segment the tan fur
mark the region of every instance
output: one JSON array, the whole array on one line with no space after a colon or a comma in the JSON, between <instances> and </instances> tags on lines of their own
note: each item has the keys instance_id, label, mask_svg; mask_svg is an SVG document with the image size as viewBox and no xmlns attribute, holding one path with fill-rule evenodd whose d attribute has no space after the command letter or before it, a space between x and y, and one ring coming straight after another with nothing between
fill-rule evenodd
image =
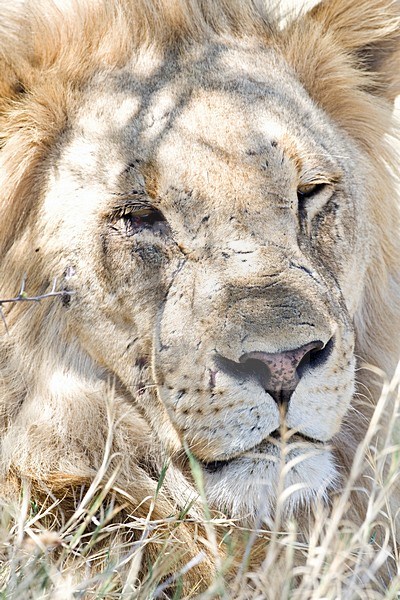
<instances>
[{"instance_id":1,"label":"tan fur","mask_svg":"<svg viewBox=\"0 0 400 600\"><path fill-rule=\"evenodd\" d=\"M72 489L91 483L102 463L108 428L106 398L115 395L115 424L112 446L119 472L115 486L131 495L133 505L155 494L158 474L165 459L173 457L155 517L166 517L184 505L193 488L183 449L186 444L203 463L235 457L230 470L206 475L206 491L213 506L244 519L259 509L260 493L268 497L263 517L267 523L273 512L275 477L249 451L280 453L263 441L281 423L278 409L252 379L239 385L228 368L217 368L215 395L209 387L213 351L232 363L252 350L276 353L334 336L334 349L325 372L306 376L286 415L289 426L333 446L302 465L289 484L305 479L311 491L297 496L290 511L309 503L318 490L327 500L342 487L338 472L348 473L357 443L362 440L379 391L361 369L356 383L369 386L369 400L353 389L355 361L375 364L390 377L400 357L400 270L397 133L391 106L399 90L400 6L391 0L328 0L282 27L270 3L253 0L161 0L77 1L39 0L13 6L1 1L0 46L0 300L15 296L25 273L29 292L44 293L56 276L61 289L73 290L67 306L58 300L9 305L5 312L9 333L0 336L0 405L4 494L15 496L22 481L30 480L33 497L43 497L47 490L71 503ZM123 201L147 198L166 215L171 227L170 239L144 237L141 247L123 237ZM308 224L299 232L296 185L325 181L336 190L339 216L325 209L329 198L308 202ZM178 533L192 556L201 546L189 525ZM193 574L194 579L208 578L211 566L204 565ZM355 512L363 511L362 495L354 500ZM144 502L135 514L146 516L149 504ZM256 433L255 410L264 433ZM318 235L312 232L319 215Z\"/></svg>"}]
</instances>

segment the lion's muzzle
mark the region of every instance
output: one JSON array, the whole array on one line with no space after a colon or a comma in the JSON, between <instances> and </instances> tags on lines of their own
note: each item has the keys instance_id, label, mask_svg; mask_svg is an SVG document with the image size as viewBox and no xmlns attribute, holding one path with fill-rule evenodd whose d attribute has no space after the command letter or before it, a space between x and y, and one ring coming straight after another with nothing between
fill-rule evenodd
<instances>
[{"instance_id":1,"label":"lion's muzzle","mask_svg":"<svg viewBox=\"0 0 400 600\"><path fill-rule=\"evenodd\" d=\"M347 365L352 352L352 334L347 325L335 318L338 299L329 293L324 279L303 259L304 268L300 268L289 251L260 244L258 251L233 254L227 258L214 252L211 264L199 253L176 272L163 309L160 313L157 346L154 357L154 369L160 398L167 410L170 421L182 442L188 445L195 456L204 462L224 460L239 456L260 444L282 425L320 442L327 442L337 433L353 392L353 373L351 365L345 375L339 373L339 367ZM345 388L338 380L346 379Z\"/></svg>"}]
</instances>

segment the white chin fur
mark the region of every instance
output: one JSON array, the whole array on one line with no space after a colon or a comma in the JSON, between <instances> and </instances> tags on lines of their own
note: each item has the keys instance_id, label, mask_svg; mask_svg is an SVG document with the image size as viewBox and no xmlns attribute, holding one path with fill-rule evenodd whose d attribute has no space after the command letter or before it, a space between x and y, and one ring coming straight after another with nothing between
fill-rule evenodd
<instances>
[{"instance_id":1,"label":"white chin fur","mask_svg":"<svg viewBox=\"0 0 400 600\"><path fill-rule=\"evenodd\" d=\"M232 518L238 519L247 524L263 523L270 527L273 522L278 490L281 491L279 500L283 505L283 514L287 518L301 508L305 508L318 499L326 500L328 490L333 488L338 479L337 471L330 451L310 444L301 448L287 449L285 463L283 464L280 448L273 444L269 444L259 458L254 453L235 459L215 472L211 472L205 469L204 478L206 496L210 506L227 514Z\"/></svg>"}]
</instances>

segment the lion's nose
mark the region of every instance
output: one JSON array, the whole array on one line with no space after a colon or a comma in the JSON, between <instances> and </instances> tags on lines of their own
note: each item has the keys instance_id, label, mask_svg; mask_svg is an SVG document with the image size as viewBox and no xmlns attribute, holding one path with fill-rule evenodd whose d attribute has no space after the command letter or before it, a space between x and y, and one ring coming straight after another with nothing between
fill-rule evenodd
<instances>
[{"instance_id":1,"label":"lion's nose","mask_svg":"<svg viewBox=\"0 0 400 600\"><path fill-rule=\"evenodd\" d=\"M278 404L283 404L289 402L290 398L298 384L304 372L322 364L328 358L332 345L332 340L325 345L320 341L313 341L299 348L279 353L268 353L260 351L256 351L244 354L239 359L242 366L247 374L256 377L267 393L271 395Z\"/></svg>"}]
</instances>

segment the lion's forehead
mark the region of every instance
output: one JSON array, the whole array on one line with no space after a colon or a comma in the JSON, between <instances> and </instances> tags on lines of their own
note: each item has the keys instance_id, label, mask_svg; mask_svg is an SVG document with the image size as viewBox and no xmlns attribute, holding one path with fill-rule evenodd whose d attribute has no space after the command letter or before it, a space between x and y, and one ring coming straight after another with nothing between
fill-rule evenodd
<instances>
[{"instance_id":1,"label":"lion's forehead","mask_svg":"<svg viewBox=\"0 0 400 600\"><path fill-rule=\"evenodd\" d=\"M110 162L120 163L122 169L134 154L144 160L156 162L161 176L162 168L170 176L165 179L170 181L180 175L199 179L199 188L211 187L211 179L222 184L226 188L228 182L237 183L236 193L248 186L254 199L257 187L263 195L263 185L287 187L288 168L308 170L321 165L332 171L351 169L347 161L341 161L337 149L338 141L347 155L346 141L322 112L316 107L280 57L271 50L243 50L240 46L237 50L230 48L217 52L211 47L208 58L196 61L187 59L181 64L177 58L176 66L164 73L161 66L155 76L143 81L143 76L138 77L137 68L133 67L103 81L94 81L87 90L85 100L74 123L76 144L97 145L97 151L70 152L71 161L79 154L91 158L97 169L97 178L102 179L98 164L102 159L107 161L106 177L109 187L113 181ZM284 166L281 162L282 152L290 159ZM118 174L115 168L116 186ZM280 152L275 149L278 143Z\"/></svg>"},{"instance_id":2,"label":"lion's forehead","mask_svg":"<svg viewBox=\"0 0 400 600\"><path fill-rule=\"evenodd\" d=\"M355 170L347 152L346 143L313 103L280 58L273 51L245 50L221 51L211 67L215 49L210 49L211 59L187 60L164 73L160 64L154 73L149 66L147 80L137 67L126 68L110 77L94 79L88 88L76 116L71 115L71 128L54 178L58 180L51 193L46 196L46 215L55 213L51 223L63 218L64 228L71 222L71 232L77 231L74 206L82 216L108 210L118 195L140 191L162 199L161 209L169 211L168 218L184 217L182 236L198 230L200 219L214 213L213 226L204 231L213 243L230 229L229 235L233 240L244 237L232 220L237 214L248 230L276 237L277 225L295 236L292 223L285 220L282 209L296 200L296 190L300 173L322 168L328 173L341 173L345 176ZM234 76L234 63L239 63L239 72ZM338 140L343 151L337 152Z\"/></svg>"}]
</instances>

